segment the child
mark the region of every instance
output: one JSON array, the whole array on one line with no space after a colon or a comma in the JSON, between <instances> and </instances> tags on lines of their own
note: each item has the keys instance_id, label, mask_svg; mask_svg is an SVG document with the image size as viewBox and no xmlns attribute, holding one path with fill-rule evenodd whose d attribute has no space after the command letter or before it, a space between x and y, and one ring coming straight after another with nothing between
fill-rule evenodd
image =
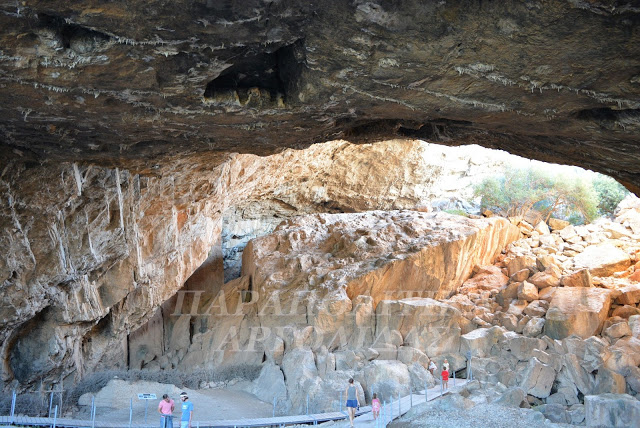
<instances>
[{"instance_id":1,"label":"child","mask_svg":"<svg viewBox=\"0 0 640 428\"><path fill-rule=\"evenodd\" d=\"M372 397L372 411L374 419L374 420L378 418L379 416L381 405L376 393L374 393Z\"/></svg>"},{"instance_id":2,"label":"child","mask_svg":"<svg viewBox=\"0 0 640 428\"><path fill-rule=\"evenodd\" d=\"M441 376L443 384L443 390L447 390L448 388L449 370L448 372L447 367L443 366L443 369L441 373Z\"/></svg>"}]
</instances>

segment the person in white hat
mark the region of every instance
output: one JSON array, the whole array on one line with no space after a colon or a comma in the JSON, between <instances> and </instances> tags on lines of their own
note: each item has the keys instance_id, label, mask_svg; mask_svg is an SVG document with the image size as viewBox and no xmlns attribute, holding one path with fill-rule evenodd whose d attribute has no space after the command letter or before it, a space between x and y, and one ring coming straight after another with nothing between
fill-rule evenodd
<instances>
[{"instance_id":1,"label":"person in white hat","mask_svg":"<svg viewBox=\"0 0 640 428\"><path fill-rule=\"evenodd\" d=\"M191 428L191 425L194 407L192 402L188 401L188 394L185 392L181 392L180 396L182 403L181 410L182 408L181 423L181 428Z\"/></svg>"}]
</instances>

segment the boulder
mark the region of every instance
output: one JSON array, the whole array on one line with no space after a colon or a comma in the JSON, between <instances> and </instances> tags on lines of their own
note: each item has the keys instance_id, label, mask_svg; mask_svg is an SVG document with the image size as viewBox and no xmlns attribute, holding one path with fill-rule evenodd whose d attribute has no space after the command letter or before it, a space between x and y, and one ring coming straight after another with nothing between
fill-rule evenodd
<instances>
[{"instance_id":1,"label":"boulder","mask_svg":"<svg viewBox=\"0 0 640 428\"><path fill-rule=\"evenodd\" d=\"M547 348L547 344L542 340L518 335L514 337L508 337L505 341L504 347L510 351L519 361L529 361L534 356L533 354L534 350L543 351Z\"/></svg>"},{"instance_id":2,"label":"boulder","mask_svg":"<svg viewBox=\"0 0 640 428\"><path fill-rule=\"evenodd\" d=\"M604 330L603 334L614 341L622 337L627 336L631 336L631 330L629 326L628 322L619 322L612 325Z\"/></svg>"},{"instance_id":3,"label":"boulder","mask_svg":"<svg viewBox=\"0 0 640 428\"><path fill-rule=\"evenodd\" d=\"M588 269L584 268L577 271L569 275L562 276L560 280L561 285L565 287L593 287L592 279L591 275Z\"/></svg>"},{"instance_id":4,"label":"boulder","mask_svg":"<svg viewBox=\"0 0 640 428\"><path fill-rule=\"evenodd\" d=\"M536 286L526 281L523 281L518 288L517 296L519 300L524 300L528 302L531 302L538 299L538 290Z\"/></svg>"},{"instance_id":5,"label":"boulder","mask_svg":"<svg viewBox=\"0 0 640 428\"><path fill-rule=\"evenodd\" d=\"M616 307L613 311L611 315L613 317L618 317L622 318L627 319L635 315L640 315L640 309L634 306L626 305Z\"/></svg>"},{"instance_id":6,"label":"boulder","mask_svg":"<svg viewBox=\"0 0 640 428\"><path fill-rule=\"evenodd\" d=\"M313 352L308 348L297 348L287 351L283 357L282 368L288 392L290 397L299 397L305 395L311 381L318 377L318 373Z\"/></svg>"},{"instance_id":7,"label":"boulder","mask_svg":"<svg viewBox=\"0 0 640 428\"><path fill-rule=\"evenodd\" d=\"M458 309L445 303L432 299L408 298L395 301L381 301L376 309L376 331L375 348L382 354L379 344L384 343L398 346L404 344L422 350L429 356L440 355L452 352L458 352L461 332L460 323L462 315Z\"/></svg>"},{"instance_id":8,"label":"boulder","mask_svg":"<svg viewBox=\"0 0 640 428\"><path fill-rule=\"evenodd\" d=\"M628 322L632 332L632 336L638 339L640 339L640 315L634 315L630 317L629 316Z\"/></svg>"},{"instance_id":9,"label":"boulder","mask_svg":"<svg viewBox=\"0 0 640 428\"><path fill-rule=\"evenodd\" d=\"M557 404L552 403L541 406L539 410L544 414L545 418L554 423L569 423L570 419L569 415L566 409L563 405Z\"/></svg>"},{"instance_id":10,"label":"boulder","mask_svg":"<svg viewBox=\"0 0 640 428\"><path fill-rule=\"evenodd\" d=\"M557 379L560 384L573 386L579 390L583 395L592 394L595 386L595 379L583 365L581 360L575 354L566 354L562 356L562 366Z\"/></svg>"},{"instance_id":11,"label":"boulder","mask_svg":"<svg viewBox=\"0 0 640 428\"><path fill-rule=\"evenodd\" d=\"M251 393L258 397L263 401L271 403L275 400L280 401L286 400L287 396L287 389L285 384L284 375L279 366L278 366L271 362L266 362L262 368L259 377L252 382L250 390Z\"/></svg>"},{"instance_id":12,"label":"boulder","mask_svg":"<svg viewBox=\"0 0 640 428\"><path fill-rule=\"evenodd\" d=\"M474 276L464 282L463 289L478 291L479 290L485 290L498 289L506 285L509 281L509 277L506 276L499 267L491 265L488 266L476 267Z\"/></svg>"},{"instance_id":13,"label":"boulder","mask_svg":"<svg viewBox=\"0 0 640 428\"><path fill-rule=\"evenodd\" d=\"M530 282L540 289L548 287L557 287L560 283L561 270L555 265L550 265L545 271L536 273L531 277L529 279Z\"/></svg>"},{"instance_id":14,"label":"boulder","mask_svg":"<svg viewBox=\"0 0 640 428\"><path fill-rule=\"evenodd\" d=\"M411 378L407 366L399 361L386 361L376 360L368 363L364 368L362 372L361 382L364 388L368 393L375 392L381 395L384 399L388 400L391 396L395 397L399 394L403 396L409 393L409 389L411 385Z\"/></svg>"},{"instance_id":15,"label":"boulder","mask_svg":"<svg viewBox=\"0 0 640 428\"><path fill-rule=\"evenodd\" d=\"M567 221L553 218L549 218L548 223L550 228L554 231L559 231L571 225L571 223Z\"/></svg>"},{"instance_id":16,"label":"boulder","mask_svg":"<svg viewBox=\"0 0 640 428\"><path fill-rule=\"evenodd\" d=\"M550 229L544 221L541 221L535 226L534 231L538 232L541 235L546 235L551 233Z\"/></svg>"},{"instance_id":17,"label":"boulder","mask_svg":"<svg viewBox=\"0 0 640 428\"><path fill-rule=\"evenodd\" d=\"M595 385L594 394L612 393L619 394L625 393L626 386L625 377L613 371L603 367L601 367L598 371L595 378Z\"/></svg>"},{"instance_id":18,"label":"boulder","mask_svg":"<svg viewBox=\"0 0 640 428\"><path fill-rule=\"evenodd\" d=\"M527 268L526 268L512 274L509 279L510 282L520 282L524 281L529 278L531 271Z\"/></svg>"},{"instance_id":19,"label":"boulder","mask_svg":"<svg viewBox=\"0 0 640 428\"><path fill-rule=\"evenodd\" d=\"M506 332L504 328L496 326L496 327L477 329L471 332L461 336L460 349L461 354L465 354L469 351L471 351L474 357L484 357L489 355L493 346L503 340Z\"/></svg>"},{"instance_id":20,"label":"boulder","mask_svg":"<svg viewBox=\"0 0 640 428\"><path fill-rule=\"evenodd\" d=\"M632 284L625 287L619 289L620 295L615 299L616 303L624 305L636 305L640 300L640 284Z\"/></svg>"},{"instance_id":21,"label":"boulder","mask_svg":"<svg viewBox=\"0 0 640 428\"><path fill-rule=\"evenodd\" d=\"M640 427L640 401L630 395L624 394L603 394L599 395L588 395L584 397L585 407L585 421L587 427L605 427L636 428Z\"/></svg>"},{"instance_id":22,"label":"boulder","mask_svg":"<svg viewBox=\"0 0 640 428\"><path fill-rule=\"evenodd\" d=\"M562 228L559 234L562 239L566 241L576 236L578 236L575 227L572 225L567 225L569 226Z\"/></svg>"},{"instance_id":23,"label":"boulder","mask_svg":"<svg viewBox=\"0 0 640 428\"><path fill-rule=\"evenodd\" d=\"M546 320L543 318L535 318L535 317L528 321L523 330L523 334L527 337L536 337L542 334Z\"/></svg>"},{"instance_id":24,"label":"boulder","mask_svg":"<svg viewBox=\"0 0 640 428\"><path fill-rule=\"evenodd\" d=\"M532 256L527 255L523 256L519 256L512 259L507 264L508 275L510 276L517 272L527 268L535 267L536 263L536 259Z\"/></svg>"},{"instance_id":25,"label":"boulder","mask_svg":"<svg viewBox=\"0 0 640 428\"><path fill-rule=\"evenodd\" d=\"M610 234L610 239L614 239L625 238L623 237L629 238L633 236L633 232L629 229L622 225L618 223L608 222L602 225L602 229Z\"/></svg>"},{"instance_id":26,"label":"boulder","mask_svg":"<svg viewBox=\"0 0 640 428\"><path fill-rule=\"evenodd\" d=\"M575 268L587 268L592 276L611 276L613 273L626 270L631 264L630 256L624 251L609 243L589 246L581 253L573 258Z\"/></svg>"},{"instance_id":27,"label":"boulder","mask_svg":"<svg viewBox=\"0 0 640 428\"><path fill-rule=\"evenodd\" d=\"M418 349L408 346L399 346L397 352L397 359L408 366L414 363L418 363L426 368L428 367L429 359L423 352Z\"/></svg>"},{"instance_id":28,"label":"boulder","mask_svg":"<svg viewBox=\"0 0 640 428\"><path fill-rule=\"evenodd\" d=\"M411 381L411 387L413 391L423 390L426 383L430 387L436 386L436 381L429 371L419 363L414 363L409 365L408 364L408 369Z\"/></svg>"},{"instance_id":29,"label":"boulder","mask_svg":"<svg viewBox=\"0 0 640 428\"><path fill-rule=\"evenodd\" d=\"M614 345L609 348L611 355L606 359L605 364L606 367L620 374L625 375L630 368L640 366L640 340L634 337L626 337L616 341Z\"/></svg>"},{"instance_id":30,"label":"boulder","mask_svg":"<svg viewBox=\"0 0 640 428\"><path fill-rule=\"evenodd\" d=\"M553 266L557 265L557 262L554 256L547 254L543 255L541 255L536 258L536 266L539 272L540 271L544 271L551 266Z\"/></svg>"},{"instance_id":31,"label":"boulder","mask_svg":"<svg viewBox=\"0 0 640 428\"><path fill-rule=\"evenodd\" d=\"M506 390L501 396L496 399L493 403L503 406L517 408L524 407L523 404L527 402L527 394L522 388L518 387L513 387Z\"/></svg>"},{"instance_id":32,"label":"boulder","mask_svg":"<svg viewBox=\"0 0 640 428\"><path fill-rule=\"evenodd\" d=\"M537 358L533 357L529 362L528 366L524 373L521 385L522 389L528 394L540 398L545 398L549 396L556 374L552 367L541 362Z\"/></svg>"},{"instance_id":33,"label":"boulder","mask_svg":"<svg viewBox=\"0 0 640 428\"><path fill-rule=\"evenodd\" d=\"M586 338L599 332L608 314L611 303L609 290L594 288L561 287L557 289L547 311L544 329L545 334L554 339L561 339L573 334Z\"/></svg>"},{"instance_id":34,"label":"boulder","mask_svg":"<svg viewBox=\"0 0 640 428\"><path fill-rule=\"evenodd\" d=\"M534 300L524 309L523 313L531 317L544 317L548 309L549 305L548 301L540 300Z\"/></svg>"},{"instance_id":35,"label":"boulder","mask_svg":"<svg viewBox=\"0 0 640 428\"><path fill-rule=\"evenodd\" d=\"M584 422L585 418L585 409L583 404L572 404L567 411L570 419L569 423L573 425L580 425Z\"/></svg>"}]
</instances>

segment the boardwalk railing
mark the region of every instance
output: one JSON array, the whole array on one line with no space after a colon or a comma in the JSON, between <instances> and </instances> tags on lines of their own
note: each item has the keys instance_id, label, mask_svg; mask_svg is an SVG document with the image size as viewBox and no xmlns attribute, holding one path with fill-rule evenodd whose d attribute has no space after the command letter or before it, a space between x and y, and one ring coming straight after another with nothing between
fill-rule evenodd
<instances>
[{"instance_id":1,"label":"boardwalk railing","mask_svg":"<svg viewBox=\"0 0 640 428\"><path fill-rule=\"evenodd\" d=\"M288 425L304 424L315 425L325 422L341 420L349 418L346 411L322 413L247 419L202 421L192 421L192 428L232 428L255 427L284 427ZM92 420L57 418L57 408L54 417L33 417L17 415L0 416L0 426L46 426L54 428L157 428L159 424L155 423L136 424L131 421L122 423L104 421ZM385 427L387 423L406 413L416 403L431 401L449 392L442 389L442 384L437 386L401 397L393 398L383 406L380 419L375 423L371 415L371 406L361 407L356 413L356 421L371 421L373 427ZM464 385L466 380L458 379L458 386ZM95 414L92 408L92 416Z\"/></svg>"}]
</instances>

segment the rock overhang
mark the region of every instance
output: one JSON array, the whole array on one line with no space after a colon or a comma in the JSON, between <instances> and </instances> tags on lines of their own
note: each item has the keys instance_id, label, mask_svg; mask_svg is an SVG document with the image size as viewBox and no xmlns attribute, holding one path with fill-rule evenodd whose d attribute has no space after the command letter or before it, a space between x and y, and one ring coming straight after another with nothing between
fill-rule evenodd
<instances>
[{"instance_id":1,"label":"rock overhang","mask_svg":"<svg viewBox=\"0 0 640 428\"><path fill-rule=\"evenodd\" d=\"M0 68L3 157L74 160L143 168L196 152L248 152L262 155L339 137L359 142L390 138L419 138L446 144L476 143L541 160L579 165L612 175L636 193L640 187L637 137L640 126L640 14L633 2L598 3L572 2L405 2L335 1L331 3L239 1L164 2L160 1L57 3L36 0L3 5Z\"/></svg>"}]
</instances>

